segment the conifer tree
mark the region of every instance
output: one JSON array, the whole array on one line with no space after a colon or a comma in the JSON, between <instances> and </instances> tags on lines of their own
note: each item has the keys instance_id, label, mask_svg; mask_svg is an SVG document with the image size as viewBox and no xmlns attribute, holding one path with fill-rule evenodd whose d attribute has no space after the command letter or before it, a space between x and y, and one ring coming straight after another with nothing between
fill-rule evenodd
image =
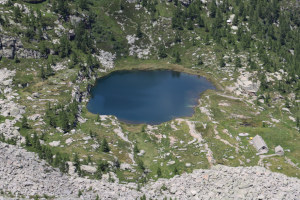
<instances>
[{"instance_id":1,"label":"conifer tree","mask_svg":"<svg viewBox=\"0 0 300 200\"><path fill-rule=\"evenodd\" d=\"M166 50L164 46L165 45L160 45L158 51L158 56L161 58L166 58L167 57Z\"/></svg>"},{"instance_id":2,"label":"conifer tree","mask_svg":"<svg viewBox=\"0 0 300 200\"><path fill-rule=\"evenodd\" d=\"M74 157L74 158L73 162L75 167L75 172L77 172L80 177L81 173L81 168L80 167L81 165L78 154L76 153Z\"/></svg>"},{"instance_id":3,"label":"conifer tree","mask_svg":"<svg viewBox=\"0 0 300 200\"><path fill-rule=\"evenodd\" d=\"M160 177L162 176L162 172L160 167L158 167L157 170L157 176Z\"/></svg>"},{"instance_id":4,"label":"conifer tree","mask_svg":"<svg viewBox=\"0 0 300 200\"><path fill-rule=\"evenodd\" d=\"M239 57L237 57L235 61L235 67L237 68L241 68L242 66L241 61Z\"/></svg>"},{"instance_id":5,"label":"conifer tree","mask_svg":"<svg viewBox=\"0 0 300 200\"><path fill-rule=\"evenodd\" d=\"M142 38L143 36L143 34L141 30L141 26L142 25L138 24L136 32L136 35L138 38Z\"/></svg>"},{"instance_id":6,"label":"conifer tree","mask_svg":"<svg viewBox=\"0 0 300 200\"><path fill-rule=\"evenodd\" d=\"M194 25L192 19L189 19L187 25L187 29L190 30L194 30Z\"/></svg>"},{"instance_id":7,"label":"conifer tree","mask_svg":"<svg viewBox=\"0 0 300 200\"><path fill-rule=\"evenodd\" d=\"M211 18L215 18L216 16L217 8L216 1L214 0L212 0L210 4L210 10L209 8L210 13L209 14Z\"/></svg>"},{"instance_id":8,"label":"conifer tree","mask_svg":"<svg viewBox=\"0 0 300 200\"><path fill-rule=\"evenodd\" d=\"M181 61L180 55L178 51L176 54L175 64L176 63L180 63Z\"/></svg>"},{"instance_id":9,"label":"conifer tree","mask_svg":"<svg viewBox=\"0 0 300 200\"><path fill-rule=\"evenodd\" d=\"M46 79L46 74L45 73L44 66L42 66L41 69L40 76L43 80Z\"/></svg>"},{"instance_id":10,"label":"conifer tree","mask_svg":"<svg viewBox=\"0 0 300 200\"><path fill-rule=\"evenodd\" d=\"M29 129L30 127L28 123L27 117L25 115L22 119L21 124L22 128Z\"/></svg>"},{"instance_id":11,"label":"conifer tree","mask_svg":"<svg viewBox=\"0 0 300 200\"><path fill-rule=\"evenodd\" d=\"M140 151L138 148L137 144L134 144L133 152L136 154L138 154Z\"/></svg>"},{"instance_id":12,"label":"conifer tree","mask_svg":"<svg viewBox=\"0 0 300 200\"><path fill-rule=\"evenodd\" d=\"M102 141L101 148L102 152L109 152L110 150L107 140L104 138Z\"/></svg>"},{"instance_id":13,"label":"conifer tree","mask_svg":"<svg viewBox=\"0 0 300 200\"><path fill-rule=\"evenodd\" d=\"M223 54L220 59L220 65L219 63L220 67L225 67L226 66L223 56Z\"/></svg>"}]
</instances>

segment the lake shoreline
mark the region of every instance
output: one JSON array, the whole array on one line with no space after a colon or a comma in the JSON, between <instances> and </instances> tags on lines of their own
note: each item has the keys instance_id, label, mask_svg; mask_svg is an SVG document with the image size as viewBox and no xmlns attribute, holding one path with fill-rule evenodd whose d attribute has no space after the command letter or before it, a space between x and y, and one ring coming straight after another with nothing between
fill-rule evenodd
<instances>
[{"instance_id":1,"label":"lake shoreline","mask_svg":"<svg viewBox=\"0 0 300 200\"><path fill-rule=\"evenodd\" d=\"M185 73L191 75L201 76L214 86L214 90L218 91L223 89L214 78L210 75L200 70L191 69L183 66L175 64L158 62L152 63L145 61L146 62L141 62L125 63L127 64L121 63L117 63L117 66L112 69L107 71L108 72L102 72L98 74L97 78L92 86L92 87L96 87L97 81L98 80L105 77L110 75L115 72L126 71L130 72L131 71L156 71L154 70L161 71L165 71ZM199 106L199 102L204 94L212 89L208 89L198 94L197 93L196 103L191 107L193 107L193 111L190 115L182 116L179 117L182 118L189 118L193 117L196 111L196 110ZM117 117L118 121L122 123L133 125L139 125L143 124L156 125L160 124L174 120L180 116L175 117L167 121L159 123L148 123L142 122L144 123L131 122L131 120L127 120L121 119ZM96 115L95 113L88 111L89 112Z\"/></svg>"}]
</instances>

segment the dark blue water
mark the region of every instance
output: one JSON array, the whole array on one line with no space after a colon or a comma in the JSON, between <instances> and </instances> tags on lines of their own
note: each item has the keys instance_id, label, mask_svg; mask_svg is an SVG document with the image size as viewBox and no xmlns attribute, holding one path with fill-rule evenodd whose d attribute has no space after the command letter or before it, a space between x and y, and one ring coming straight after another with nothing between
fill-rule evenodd
<instances>
[{"instance_id":1,"label":"dark blue water","mask_svg":"<svg viewBox=\"0 0 300 200\"><path fill-rule=\"evenodd\" d=\"M156 70L154 71L122 71L114 72L109 75L102 78L98 79L96 84L91 91L92 96L87 106L89 111L96 114L107 115L114 115L122 121L133 123L138 123L157 124L168 121L174 118L179 117L191 116L194 112L193 107L197 105L197 100L202 92L208 89L216 89L208 80L203 77L178 72L162 70Z\"/></svg>"}]
</instances>

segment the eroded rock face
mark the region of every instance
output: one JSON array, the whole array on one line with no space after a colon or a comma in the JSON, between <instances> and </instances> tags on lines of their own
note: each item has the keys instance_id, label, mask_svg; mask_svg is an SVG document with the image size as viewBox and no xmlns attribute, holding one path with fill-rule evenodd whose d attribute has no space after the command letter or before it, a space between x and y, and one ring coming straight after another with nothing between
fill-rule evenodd
<instances>
[{"instance_id":1,"label":"eroded rock face","mask_svg":"<svg viewBox=\"0 0 300 200\"><path fill-rule=\"evenodd\" d=\"M58 199L78 199L78 191L81 190L83 194L82 199L95 199L97 194L103 199L135 199L141 197L144 193L148 198L157 199L162 199L165 197L175 199L243 199L297 199L300 195L300 180L296 178L291 178L281 174L271 172L261 167L239 167L235 168L218 165L208 170L196 170L192 173L174 177L170 179L160 179L156 182L150 182L139 191L136 190L137 185L133 183L123 184L109 182L106 175L102 180L91 180L78 177L74 174L71 176L62 174L56 169L49 166L45 161L41 161L36 155L21 148L0 142L0 188L6 192L10 191L14 195L21 194L27 197L37 194L41 196L44 194L55 197ZM96 167L88 166L82 166L83 170L94 172ZM70 169L73 167L70 162ZM162 190L163 185L165 189Z\"/></svg>"},{"instance_id":2,"label":"eroded rock face","mask_svg":"<svg viewBox=\"0 0 300 200\"><path fill-rule=\"evenodd\" d=\"M22 43L19 38L5 35L0 35L0 58L4 57L6 58L13 59L16 54L18 58L41 58L41 56L40 52L30 49L28 49L24 48Z\"/></svg>"}]
</instances>

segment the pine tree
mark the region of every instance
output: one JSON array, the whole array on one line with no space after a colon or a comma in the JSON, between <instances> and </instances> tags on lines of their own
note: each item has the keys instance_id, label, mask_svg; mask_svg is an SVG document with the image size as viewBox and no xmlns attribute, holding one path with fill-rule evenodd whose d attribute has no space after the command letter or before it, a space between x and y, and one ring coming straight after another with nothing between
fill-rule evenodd
<instances>
[{"instance_id":1,"label":"pine tree","mask_svg":"<svg viewBox=\"0 0 300 200\"><path fill-rule=\"evenodd\" d=\"M45 73L44 66L42 66L41 69L40 76L43 80L46 79L46 74Z\"/></svg>"},{"instance_id":2,"label":"pine tree","mask_svg":"<svg viewBox=\"0 0 300 200\"><path fill-rule=\"evenodd\" d=\"M176 166L175 167L173 171L174 175L179 175L179 172Z\"/></svg>"},{"instance_id":3,"label":"pine tree","mask_svg":"<svg viewBox=\"0 0 300 200\"><path fill-rule=\"evenodd\" d=\"M102 152L109 152L110 150L107 140L104 138L102 141L101 148Z\"/></svg>"},{"instance_id":4,"label":"pine tree","mask_svg":"<svg viewBox=\"0 0 300 200\"><path fill-rule=\"evenodd\" d=\"M160 167L158 167L157 170L157 176L160 177L162 176L162 172Z\"/></svg>"},{"instance_id":5,"label":"pine tree","mask_svg":"<svg viewBox=\"0 0 300 200\"><path fill-rule=\"evenodd\" d=\"M235 27L236 26L238 25L238 15L235 15L235 16L232 23Z\"/></svg>"},{"instance_id":6,"label":"pine tree","mask_svg":"<svg viewBox=\"0 0 300 200\"><path fill-rule=\"evenodd\" d=\"M187 29L190 30L194 30L194 25L192 19L189 19L187 25Z\"/></svg>"},{"instance_id":7,"label":"pine tree","mask_svg":"<svg viewBox=\"0 0 300 200\"><path fill-rule=\"evenodd\" d=\"M237 68L241 68L242 66L241 61L239 57L237 57L235 61L235 67Z\"/></svg>"},{"instance_id":8,"label":"pine tree","mask_svg":"<svg viewBox=\"0 0 300 200\"><path fill-rule=\"evenodd\" d=\"M79 7L83 10L88 10L88 1L86 0L79 0Z\"/></svg>"},{"instance_id":9,"label":"pine tree","mask_svg":"<svg viewBox=\"0 0 300 200\"><path fill-rule=\"evenodd\" d=\"M200 56L199 56L197 65L198 64L199 65L203 65L202 57Z\"/></svg>"},{"instance_id":10,"label":"pine tree","mask_svg":"<svg viewBox=\"0 0 300 200\"><path fill-rule=\"evenodd\" d=\"M22 13L20 7L18 6L14 6L13 11L14 20L16 23L21 22Z\"/></svg>"},{"instance_id":11,"label":"pine tree","mask_svg":"<svg viewBox=\"0 0 300 200\"><path fill-rule=\"evenodd\" d=\"M226 65L225 60L224 62L223 54L220 59L220 65L219 63L220 67L225 67Z\"/></svg>"},{"instance_id":12,"label":"pine tree","mask_svg":"<svg viewBox=\"0 0 300 200\"><path fill-rule=\"evenodd\" d=\"M27 147L32 146L30 139L30 136L27 134L25 137L25 144Z\"/></svg>"},{"instance_id":13,"label":"pine tree","mask_svg":"<svg viewBox=\"0 0 300 200\"><path fill-rule=\"evenodd\" d=\"M25 115L22 119L21 124L22 128L27 129L31 128L30 127L28 123L27 117Z\"/></svg>"},{"instance_id":14,"label":"pine tree","mask_svg":"<svg viewBox=\"0 0 300 200\"><path fill-rule=\"evenodd\" d=\"M166 58L167 57L166 50L164 45L160 45L158 51L158 56L161 58Z\"/></svg>"},{"instance_id":15,"label":"pine tree","mask_svg":"<svg viewBox=\"0 0 300 200\"><path fill-rule=\"evenodd\" d=\"M54 72L50 64L48 64L46 70L46 77L48 77L54 75Z\"/></svg>"},{"instance_id":16,"label":"pine tree","mask_svg":"<svg viewBox=\"0 0 300 200\"><path fill-rule=\"evenodd\" d=\"M78 192L78 197L81 197L82 195L82 191L80 189Z\"/></svg>"},{"instance_id":17,"label":"pine tree","mask_svg":"<svg viewBox=\"0 0 300 200\"><path fill-rule=\"evenodd\" d=\"M62 159L60 154L58 151L55 156L54 163L54 167L58 167L59 166Z\"/></svg>"},{"instance_id":18,"label":"pine tree","mask_svg":"<svg viewBox=\"0 0 300 200\"><path fill-rule=\"evenodd\" d=\"M60 43L59 52L60 50L59 54L61 58L63 58L69 56L71 52L71 46L67 36L65 35L63 35L60 39Z\"/></svg>"},{"instance_id":19,"label":"pine tree","mask_svg":"<svg viewBox=\"0 0 300 200\"><path fill-rule=\"evenodd\" d=\"M209 35L207 34L205 38L205 45L209 45L210 43Z\"/></svg>"},{"instance_id":20,"label":"pine tree","mask_svg":"<svg viewBox=\"0 0 300 200\"><path fill-rule=\"evenodd\" d=\"M134 144L134 146L133 150L134 154L138 154L140 151L138 148L137 144Z\"/></svg>"},{"instance_id":21,"label":"pine tree","mask_svg":"<svg viewBox=\"0 0 300 200\"><path fill-rule=\"evenodd\" d=\"M197 23L200 28L201 28L205 26L204 21L201 16L200 14L197 19Z\"/></svg>"},{"instance_id":22,"label":"pine tree","mask_svg":"<svg viewBox=\"0 0 300 200\"><path fill-rule=\"evenodd\" d=\"M141 169L143 172L145 169L144 162L140 159L138 159L137 162L137 164L140 170Z\"/></svg>"},{"instance_id":23,"label":"pine tree","mask_svg":"<svg viewBox=\"0 0 300 200\"><path fill-rule=\"evenodd\" d=\"M180 63L181 61L180 55L178 51L176 54L175 64L176 63Z\"/></svg>"},{"instance_id":24,"label":"pine tree","mask_svg":"<svg viewBox=\"0 0 300 200\"><path fill-rule=\"evenodd\" d=\"M120 161L116 158L114 161L114 168L115 166L118 170L120 167Z\"/></svg>"},{"instance_id":25,"label":"pine tree","mask_svg":"<svg viewBox=\"0 0 300 200\"><path fill-rule=\"evenodd\" d=\"M68 1L66 0L63 1L59 0L52 0L54 1L58 1L58 3L56 3L57 7L57 11L55 12L57 12L65 19L63 20L67 20L68 16L69 16L70 12L68 4Z\"/></svg>"},{"instance_id":26,"label":"pine tree","mask_svg":"<svg viewBox=\"0 0 300 200\"><path fill-rule=\"evenodd\" d=\"M79 175L80 177L81 173L81 168L80 167L81 165L78 154L76 153L74 157L73 164L74 162L75 169L75 173L76 171Z\"/></svg>"},{"instance_id":27,"label":"pine tree","mask_svg":"<svg viewBox=\"0 0 300 200\"><path fill-rule=\"evenodd\" d=\"M215 18L216 16L217 7L216 2L215 0L212 0L210 4L210 11L209 9L210 13L209 14L211 18Z\"/></svg>"},{"instance_id":28,"label":"pine tree","mask_svg":"<svg viewBox=\"0 0 300 200\"><path fill-rule=\"evenodd\" d=\"M143 34L141 30L141 26L142 25L138 24L136 32L136 35L138 38L142 38L143 36Z\"/></svg>"}]
</instances>

